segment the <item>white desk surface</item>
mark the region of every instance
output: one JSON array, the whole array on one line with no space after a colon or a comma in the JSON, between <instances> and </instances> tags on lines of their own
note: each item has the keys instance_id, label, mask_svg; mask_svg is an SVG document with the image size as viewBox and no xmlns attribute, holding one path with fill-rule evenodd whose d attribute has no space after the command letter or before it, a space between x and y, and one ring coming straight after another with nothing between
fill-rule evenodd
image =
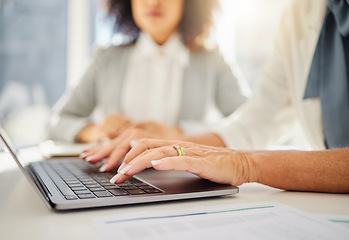
<instances>
[{"instance_id":1,"label":"white desk surface","mask_svg":"<svg viewBox=\"0 0 349 240\"><path fill-rule=\"evenodd\" d=\"M44 202L22 174L18 168L1 169L5 162L14 160L4 158L0 155L1 162L0 167L0 239L99 239L99 236L95 228L91 219L95 217L115 215L131 212L188 208L196 206L207 206L224 205L268 201L277 201L310 213L345 215L349 215L349 194L334 194L303 192L284 191L253 183L241 185L239 194L224 197L205 199L168 202L125 206L64 212L56 212L48 208Z\"/></svg>"}]
</instances>

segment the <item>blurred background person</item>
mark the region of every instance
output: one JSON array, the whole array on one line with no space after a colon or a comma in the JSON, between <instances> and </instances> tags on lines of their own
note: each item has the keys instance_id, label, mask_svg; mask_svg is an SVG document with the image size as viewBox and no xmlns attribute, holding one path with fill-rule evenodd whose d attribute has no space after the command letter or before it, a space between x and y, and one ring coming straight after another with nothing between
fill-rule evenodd
<instances>
[{"instance_id":1,"label":"blurred background person","mask_svg":"<svg viewBox=\"0 0 349 240\"><path fill-rule=\"evenodd\" d=\"M106 138L111 139L117 137L121 132L130 127L134 127L147 131L155 136L172 137L187 133L194 133L207 128L207 123L216 121L219 116L227 116L237 108L246 98L248 91L246 84L242 81L236 66L232 69L224 60L217 49L208 49L205 44L212 21L212 13L218 2L214 0L139 0L123 1L111 0L107 2L108 13L115 18L115 30L125 36L126 43L119 46L111 46L98 51L93 61L76 87L64 95L55 107L48 125L48 138L67 141L88 142L95 142ZM216 116L211 119L207 116Z\"/></svg>"}]
</instances>

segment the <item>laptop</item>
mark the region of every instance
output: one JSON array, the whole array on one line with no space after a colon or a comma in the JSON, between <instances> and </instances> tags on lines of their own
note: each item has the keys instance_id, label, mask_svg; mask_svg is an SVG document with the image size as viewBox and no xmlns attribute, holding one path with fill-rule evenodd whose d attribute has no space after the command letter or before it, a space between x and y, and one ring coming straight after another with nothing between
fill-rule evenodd
<instances>
[{"instance_id":1,"label":"laptop","mask_svg":"<svg viewBox=\"0 0 349 240\"><path fill-rule=\"evenodd\" d=\"M109 182L110 178L115 175L115 171L103 173L98 172L98 166L90 164L76 157L58 158L53 158L48 160L31 162L25 164L3 128L0 127L0 143L12 156L12 157L31 184L43 198L49 207L55 210L68 210L90 208L113 206L165 201L212 197L234 194L238 193L239 189L235 186L219 184L200 178L190 173L175 171L157 171L153 169L147 169L131 178L127 182L120 184L113 184Z\"/></svg>"}]
</instances>

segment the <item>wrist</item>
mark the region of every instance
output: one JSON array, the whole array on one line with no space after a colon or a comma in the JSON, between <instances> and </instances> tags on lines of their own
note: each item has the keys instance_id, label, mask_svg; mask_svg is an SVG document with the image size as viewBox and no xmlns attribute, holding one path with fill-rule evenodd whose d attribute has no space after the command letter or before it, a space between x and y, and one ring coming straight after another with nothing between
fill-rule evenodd
<instances>
[{"instance_id":1,"label":"wrist","mask_svg":"<svg viewBox=\"0 0 349 240\"><path fill-rule=\"evenodd\" d=\"M252 151L243 151L245 152L241 152L241 153L245 167L244 168L244 180L246 183L249 182L259 182L259 177L261 166L260 168L261 158L261 154L258 154L258 152Z\"/></svg>"},{"instance_id":2,"label":"wrist","mask_svg":"<svg viewBox=\"0 0 349 240\"><path fill-rule=\"evenodd\" d=\"M76 139L79 142L97 142L101 139L103 138L107 138L108 136L99 129L97 125L93 124L89 124L83 128L77 136Z\"/></svg>"},{"instance_id":3,"label":"wrist","mask_svg":"<svg viewBox=\"0 0 349 240\"><path fill-rule=\"evenodd\" d=\"M93 124L89 124L87 125L81 129L81 131L79 132L75 138L76 142L87 142L89 133L91 128L94 126Z\"/></svg>"}]
</instances>

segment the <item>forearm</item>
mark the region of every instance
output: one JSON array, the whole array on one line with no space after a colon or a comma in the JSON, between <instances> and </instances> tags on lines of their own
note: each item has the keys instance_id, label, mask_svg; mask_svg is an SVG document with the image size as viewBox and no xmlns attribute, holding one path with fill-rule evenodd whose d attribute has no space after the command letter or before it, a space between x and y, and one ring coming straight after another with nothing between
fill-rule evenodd
<instances>
[{"instance_id":1,"label":"forearm","mask_svg":"<svg viewBox=\"0 0 349 240\"><path fill-rule=\"evenodd\" d=\"M217 134L213 133L204 133L206 134L194 135L189 135L180 137L180 140L187 141L199 144L211 146L220 147L225 147L225 145L222 139Z\"/></svg>"},{"instance_id":2,"label":"forearm","mask_svg":"<svg viewBox=\"0 0 349 240\"><path fill-rule=\"evenodd\" d=\"M349 193L349 148L343 149L320 151L256 151L247 153L246 155L249 161L250 173L251 173L249 181L253 182L257 182L274 187L289 190L324 192Z\"/></svg>"}]
</instances>

